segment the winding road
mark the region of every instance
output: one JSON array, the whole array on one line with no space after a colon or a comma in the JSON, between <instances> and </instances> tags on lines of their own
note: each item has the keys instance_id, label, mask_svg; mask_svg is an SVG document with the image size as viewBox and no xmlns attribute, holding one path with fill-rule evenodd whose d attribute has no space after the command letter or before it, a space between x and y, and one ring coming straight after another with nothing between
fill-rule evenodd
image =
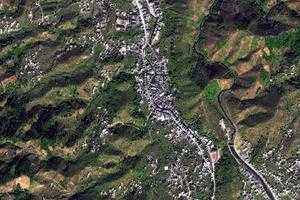
<instances>
[{"instance_id":1,"label":"winding road","mask_svg":"<svg viewBox=\"0 0 300 200\"><path fill-rule=\"evenodd\" d=\"M142 0L135 0L134 3L138 9L143 31L144 31L144 36L141 41L142 47L138 53L140 55L139 63L136 70L137 73L136 80L138 84L138 91L143 99L147 103L154 118L158 121L166 121L175 128L178 135L186 137L190 142L196 146L202 156L208 167L208 170L211 174L211 178L214 188L210 198L215 200L215 192L216 188L214 163L207 156L211 151L212 146L210 141L206 138L201 136L195 131L188 127L186 123L181 118L174 105L174 98L169 91L169 77L167 71L167 60L159 53L159 49L154 49L152 46L152 37L149 38L150 34L148 28L147 16L150 16L153 11L152 9L149 9L150 15L147 13L147 9L143 7ZM234 146L234 140L238 130L237 126L231 119L226 111L223 101L223 96L230 90L220 91L218 98L218 102L225 118L230 123L231 129L229 134L227 146L231 154L238 163L247 171L255 177L255 179L259 181L263 187L269 199L273 200L277 199L271 188L261 174L238 154ZM161 14L161 10L158 14L152 14L152 17L157 18L157 26L159 23ZM154 29L157 35L160 29L155 27ZM194 50L196 50L196 54L200 54L197 50L194 45ZM150 8L149 2L147 0L148 7Z\"/></svg>"},{"instance_id":2,"label":"winding road","mask_svg":"<svg viewBox=\"0 0 300 200\"><path fill-rule=\"evenodd\" d=\"M268 197L272 200L276 200L277 199L271 188L263 176L249 163L242 158L237 152L234 146L234 141L236 133L237 135L238 129L236 125L231 119L226 111L224 103L224 95L225 95L231 90L224 90L219 93L218 98L218 103L223 113L224 118L230 123L231 129L230 134L228 138L228 142L227 145L229 150L231 154L234 158L244 169L250 173L260 182L264 189Z\"/></svg>"},{"instance_id":3,"label":"winding road","mask_svg":"<svg viewBox=\"0 0 300 200\"><path fill-rule=\"evenodd\" d=\"M172 132L175 138L186 139L190 144L195 146L197 150L197 154L202 157L204 163L202 169L206 176L211 178L211 181L213 185L213 190L211 196L211 200L215 199L216 182L215 179L215 169L214 164L209 155L213 148L213 144L210 140L203 136L199 135L197 131L190 129L181 117L175 106L175 99L170 91L170 83L167 66L168 60L160 52L159 47L155 47L154 44L158 37L151 38L154 36L159 36L161 28L164 25L162 21L162 12L159 7L149 9L151 6L148 1L140 0L134 0L133 2L137 7L142 28L144 34L140 41L141 47L137 53L138 55L138 63L135 71L136 73L136 80L138 88L138 92L142 98L144 102L148 104L148 107L153 118L157 121L166 123L175 132ZM154 19L156 22L151 34L149 28L150 19ZM187 199L192 199L190 192L186 195ZM153 10L158 11L153 14Z\"/></svg>"}]
</instances>

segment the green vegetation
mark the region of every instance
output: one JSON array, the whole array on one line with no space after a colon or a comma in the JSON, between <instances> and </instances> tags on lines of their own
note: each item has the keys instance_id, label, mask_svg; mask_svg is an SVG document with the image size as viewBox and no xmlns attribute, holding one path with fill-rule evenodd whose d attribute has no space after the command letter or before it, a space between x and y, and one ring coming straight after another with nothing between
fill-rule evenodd
<instances>
[{"instance_id":1,"label":"green vegetation","mask_svg":"<svg viewBox=\"0 0 300 200\"><path fill-rule=\"evenodd\" d=\"M201 89L193 79L193 68L197 60L196 56L193 52L193 46L197 36L192 34L196 30L200 22L194 22L192 19L193 14L190 10L186 9L188 2L179 1L172 4L164 13L164 19L165 25L162 30L162 35L160 45L161 50L169 60L168 66L171 83L176 89L176 103L178 108L181 112L183 117L186 119L191 119L193 114L196 114L190 111L196 106Z\"/></svg>"},{"instance_id":2,"label":"green vegetation","mask_svg":"<svg viewBox=\"0 0 300 200\"><path fill-rule=\"evenodd\" d=\"M128 41L134 39L135 36L140 33L140 30L137 28L133 28L125 32L120 31L118 32L114 31L113 33L113 31L108 33L108 38L110 38L114 40L124 41L122 40Z\"/></svg>"},{"instance_id":3,"label":"green vegetation","mask_svg":"<svg viewBox=\"0 0 300 200\"><path fill-rule=\"evenodd\" d=\"M136 104L137 106L139 101L133 86L134 84L134 80L132 76L124 72L122 72L110 82L104 90L100 91L100 93L98 97L100 97L100 104L104 107L102 108L106 108L108 112L112 114L112 117L116 114L118 110L125 106L130 102L135 102L135 106Z\"/></svg>"},{"instance_id":4,"label":"green vegetation","mask_svg":"<svg viewBox=\"0 0 300 200\"><path fill-rule=\"evenodd\" d=\"M132 2L133 1L127 0L113 0L112 2L120 9L126 11L133 7Z\"/></svg>"},{"instance_id":5,"label":"green vegetation","mask_svg":"<svg viewBox=\"0 0 300 200\"><path fill-rule=\"evenodd\" d=\"M272 54L273 50L273 49L288 48L295 54L293 59L292 62L299 60L300 52L300 29L298 28L296 29L291 31L285 32L282 33L277 36L268 36L266 39L266 44L268 48L270 48ZM276 55L271 55L271 60L278 60Z\"/></svg>"},{"instance_id":6,"label":"green vegetation","mask_svg":"<svg viewBox=\"0 0 300 200\"><path fill-rule=\"evenodd\" d=\"M97 43L93 48L93 50L95 57L99 56L99 54L105 50L105 46L104 48L103 44L101 44Z\"/></svg>"},{"instance_id":7,"label":"green vegetation","mask_svg":"<svg viewBox=\"0 0 300 200\"><path fill-rule=\"evenodd\" d=\"M267 3L268 5L268 0L255 0L255 2L258 6L260 8L265 12L263 13L267 13L268 12L268 8Z\"/></svg>"},{"instance_id":8,"label":"green vegetation","mask_svg":"<svg viewBox=\"0 0 300 200\"><path fill-rule=\"evenodd\" d=\"M31 181L35 180L35 185L31 184L30 191L17 191L12 195L17 199L32 199L32 189L37 185L42 184L54 186L42 197L49 199L57 199L60 194L70 196L69 190L75 189L75 193L95 191L96 198L100 197L100 192L114 188L119 190L117 197L124 198L138 181L146 182L149 176L148 164L146 156L153 142L148 136L148 128L146 124L146 113L144 107L140 105L140 98L136 92L135 81L132 71L135 66L136 61L134 57L118 58L112 57L105 61L100 61L99 54L105 49L102 43L95 44L86 39L83 46L79 38L93 36L93 23L87 24L84 17L78 17L77 2L53 1L40 1L50 24L18 36L21 31L5 36L1 35L1 41L8 42L1 45L0 62L6 67L1 71L1 75L16 75L16 82L0 86L1 104L1 113L0 117L1 135L0 141L1 145L20 144L16 158L21 162L11 163L15 156L0 163L3 168L1 183L2 185L24 173L30 177ZM41 64L40 68L44 73L40 80L32 85L27 83L26 72L24 76L17 76L23 63L24 56L28 57L31 52L37 53L37 58ZM109 23L104 39L125 40L133 40L140 30L134 29L128 32L115 32L115 27ZM110 126L112 136L108 135L104 143L101 133L104 127L102 120L106 121ZM30 27L26 8L20 19L24 30ZM119 1L118 6L124 10L133 8L132 2ZM45 168L42 174L27 168L39 169ZM59 173L59 176L49 179L51 173ZM33 14L35 18L39 13L38 9ZM107 72L109 78L103 75L103 71ZM69 42L73 47L67 49ZM25 146L30 143L34 143L29 147ZM116 16L109 16L114 20ZM28 163L34 164L33 168ZM27 158L28 153L31 157Z\"/></svg>"},{"instance_id":9,"label":"green vegetation","mask_svg":"<svg viewBox=\"0 0 300 200\"><path fill-rule=\"evenodd\" d=\"M217 137L212 130L203 130L206 125L204 117L208 117L204 113L199 111L207 108L203 106L203 100L205 100L205 95L200 95L204 92L203 89L209 80L206 74L200 68L205 64L207 64L206 57L195 54L194 49L195 42L198 41L197 34L199 30L199 25L201 25L203 21L203 17L202 12L192 7L194 6L188 4L192 2L182 1L178 1L166 6L170 7L164 12L164 19L165 25L162 30L162 36L160 44L161 52L169 59L168 68L172 86L176 89L175 93L176 97L176 105L185 121L194 128L198 130L199 134L204 135L218 144ZM216 93L209 96L217 95L220 89L217 82L211 85L215 87L208 90L211 92ZM219 46L223 46L227 43L225 42L219 44ZM195 16L200 17L195 21ZM215 92L211 91L215 89ZM216 108L210 108L214 110Z\"/></svg>"},{"instance_id":10,"label":"green vegetation","mask_svg":"<svg viewBox=\"0 0 300 200\"><path fill-rule=\"evenodd\" d=\"M8 96L12 94L18 90L18 89L22 87L21 86L20 84L15 82L11 82L4 86L5 85L0 85L0 95L4 94L4 95Z\"/></svg>"},{"instance_id":11,"label":"green vegetation","mask_svg":"<svg viewBox=\"0 0 300 200\"><path fill-rule=\"evenodd\" d=\"M22 43L24 44L16 45L15 45L5 53L1 53L0 56L0 61L7 60L5 59L13 58L17 59L21 57L25 52L26 50L31 48L32 46L33 48L33 43Z\"/></svg>"},{"instance_id":12,"label":"green vegetation","mask_svg":"<svg viewBox=\"0 0 300 200\"><path fill-rule=\"evenodd\" d=\"M174 144L171 144L165 136L168 131L163 127L158 127L154 126L152 132L151 130L150 135L153 140L153 144L149 147L148 151L150 152L154 159L157 159L159 168L156 175L149 176L152 170L150 167L149 162L145 157L144 166L142 162L139 167L144 172L148 173L147 179L142 179L143 188L147 188L146 191L147 200L158 199L170 199L170 198L167 192L168 190L166 182L164 181L168 175L167 171L162 170L163 166L169 165L170 161L173 157L176 148ZM145 163L148 168L145 168ZM141 173L144 174L146 173Z\"/></svg>"},{"instance_id":13,"label":"green vegetation","mask_svg":"<svg viewBox=\"0 0 300 200\"><path fill-rule=\"evenodd\" d=\"M9 46L0 53L0 62L2 62L8 59L14 59L17 61L25 54L28 49L32 49L35 45L36 46L42 42L43 42L53 36L45 32L44 34L41 34L34 37L31 37L20 42L20 43Z\"/></svg>"},{"instance_id":14,"label":"green vegetation","mask_svg":"<svg viewBox=\"0 0 300 200\"><path fill-rule=\"evenodd\" d=\"M9 193L13 198L22 200L39 198L50 199L110 199L102 193L115 191L116 199L170 199L167 178L171 170L164 170L164 166L170 166L187 144L183 142L172 142L165 136L171 131L163 124L153 122L145 104L141 105L141 99L136 90L135 71L137 60L141 58L133 51L131 55L120 56L117 52L122 46L136 44L143 34L139 23L133 26L127 31L116 31L116 21L118 11L129 13L136 7L131 0L113 0L112 5L106 4L102 5L87 1L45 0L33 1L7 0L9 5L0 10L4 23L15 21L20 24L20 29L12 30L0 35L0 62L3 67L0 71L0 75L5 81L0 86L0 154L6 154L0 160L1 186L24 174L30 178L29 191L18 188ZM225 58L219 61L229 65L239 64L250 57L256 58L255 48L263 46L262 37L253 36L243 30L236 34L235 30L228 34L219 30L228 28L218 17L214 19L218 5L214 6L213 17L206 17L211 1L187 1L160 1L164 24L162 28L161 41L153 47L160 46L160 52L168 61L168 68L171 81L171 91L176 97L176 106L187 125L213 142L216 147L226 151L216 166L217 190L217 199L239 199L243 178L238 170L238 166L226 148L226 141L218 130L219 113L215 102L221 89L218 81L209 79L223 72L223 68L211 68L215 63L209 63L205 57L194 52L194 43L198 39L199 27L206 18L205 24L213 27L216 34L219 39L215 47L224 51L220 52ZM299 56L299 30L266 38L271 53L264 57L279 65L286 61L283 57L286 52L282 47L288 47ZM267 71L261 70L258 79L267 87L270 83L270 75ZM284 103L283 107L296 113L297 107L291 101L297 98L293 96ZM208 199L209 191L198 191L194 196L200 199ZM259 161L262 150L258 144L253 162ZM157 23L157 19L152 18L147 21L150 29ZM102 55L108 44L111 51L103 59ZM195 161L188 158L181 159L184 165ZM237 36L231 44L231 33ZM210 57L209 50L201 49L202 54L206 51ZM0 194L0 199L8 197ZM234 43L236 48L230 49ZM263 6L267 1L261 1Z\"/></svg>"},{"instance_id":15,"label":"green vegetation","mask_svg":"<svg viewBox=\"0 0 300 200\"><path fill-rule=\"evenodd\" d=\"M266 145L267 139L263 137L261 137L259 138L257 143L253 149L254 149L251 155L252 155L251 158L251 163L254 163L258 165L262 163L263 162L263 158L262 155L265 149Z\"/></svg>"},{"instance_id":16,"label":"green vegetation","mask_svg":"<svg viewBox=\"0 0 300 200\"><path fill-rule=\"evenodd\" d=\"M209 103L214 103L217 99L217 97L219 93L221 90L219 85L217 81L218 80L214 80L212 81L208 84L204 90L204 94L206 99Z\"/></svg>"},{"instance_id":17,"label":"green vegetation","mask_svg":"<svg viewBox=\"0 0 300 200\"><path fill-rule=\"evenodd\" d=\"M263 69L260 71L259 78L260 82L266 87L270 84L270 77L271 77L270 73Z\"/></svg>"},{"instance_id":18,"label":"green vegetation","mask_svg":"<svg viewBox=\"0 0 300 200\"><path fill-rule=\"evenodd\" d=\"M66 21L60 25L59 26L58 28L63 31L73 30L78 26L78 22L77 20L74 20L70 21Z\"/></svg>"},{"instance_id":19,"label":"green vegetation","mask_svg":"<svg viewBox=\"0 0 300 200\"><path fill-rule=\"evenodd\" d=\"M277 66L281 63L283 58L281 57L283 57L281 53L278 49L270 49L270 53L268 55L265 53L264 52L263 56L266 60L267 61L273 65L273 66Z\"/></svg>"},{"instance_id":20,"label":"green vegetation","mask_svg":"<svg viewBox=\"0 0 300 200\"><path fill-rule=\"evenodd\" d=\"M296 30L285 32L282 33L277 36L268 36L266 39L266 44L268 48L279 48L286 47L290 48L294 50L299 54L300 52L300 48L299 44L300 38L300 29L296 29Z\"/></svg>"},{"instance_id":21,"label":"green vegetation","mask_svg":"<svg viewBox=\"0 0 300 200\"><path fill-rule=\"evenodd\" d=\"M239 173L239 169L238 165L234 159L231 155L228 149L226 149L223 153L223 154L220 160L216 166L216 185L218 189L217 190L216 198L218 199L231 200L239 199L240 196L239 191L241 191L243 186L242 181L242 176L240 172Z\"/></svg>"},{"instance_id":22,"label":"green vegetation","mask_svg":"<svg viewBox=\"0 0 300 200\"><path fill-rule=\"evenodd\" d=\"M71 85L70 87L69 85L69 92L73 98L75 98L79 95L77 87L75 85Z\"/></svg>"},{"instance_id":23,"label":"green vegetation","mask_svg":"<svg viewBox=\"0 0 300 200\"><path fill-rule=\"evenodd\" d=\"M22 190L22 189L18 187L18 188L11 193L14 197L15 200L31 200L32 198L32 196L29 191L25 190Z\"/></svg>"}]
</instances>

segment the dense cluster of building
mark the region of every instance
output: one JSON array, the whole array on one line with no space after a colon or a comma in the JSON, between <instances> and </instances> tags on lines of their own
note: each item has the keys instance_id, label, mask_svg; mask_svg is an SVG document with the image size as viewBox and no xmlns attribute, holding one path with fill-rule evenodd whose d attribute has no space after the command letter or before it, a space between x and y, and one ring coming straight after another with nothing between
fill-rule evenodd
<instances>
[{"instance_id":1,"label":"dense cluster of building","mask_svg":"<svg viewBox=\"0 0 300 200\"><path fill-rule=\"evenodd\" d=\"M220 158L220 151L214 151L214 145L210 140L202 136L196 131L190 128L182 119L176 108L174 96L171 92L168 70L168 61L161 53L157 44L160 39L162 28L164 27L163 16L159 0L133 0L134 8L129 11L118 10L111 1L96 0L92 3L87 0L78 0L79 12L82 15L89 15L97 7L98 12L93 13L94 17L97 21L92 33L83 34L78 38L67 38L65 44L61 51L57 53L55 58L58 59L66 52L70 52L77 48L81 48L91 44L101 44L103 48L101 52L97 55L100 60L122 57L129 55L134 55L137 60L136 67L134 72L138 88L137 91L142 98L142 103L147 104L153 120L167 126L170 130L166 137L173 143L179 143L184 144L180 152L175 152L176 160L163 168L169 172L168 182L171 196L175 199L192 199L195 192L206 191L214 186L209 198L214 199L215 191L215 165ZM37 60L39 48L35 48L36 51L25 55L23 59L24 64L19 70L21 75L24 75L38 81L43 74L40 64ZM110 126L107 117L107 111L103 108L97 108L103 112L101 116L99 113L99 124L101 128L100 135L100 143L96 140L91 143L92 151L97 151L101 143L105 143L105 139L111 135L109 131ZM297 169L299 170L299 161L293 165L291 165L282 158L273 160L278 163L279 168L287 168L287 174L282 173L272 174L267 171L267 167L263 165L263 173L274 178L275 182L282 185L283 177L290 174ZM111 38L107 38L104 33L110 22L117 33L126 33L138 28L139 32L135 37L135 42L121 41L117 41ZM46 25L54 22L50 15L45 15L38 0L30 11L28 16L30 20L37 21L39 25ZM248 178L251 192L247 193L245 188L244 198L251 198L251 193L263 193L263 189L252 175L245 170L241 169L244 174ZM11 23L10 19L0 20L0 25L5 28L0 28L0 36L20 29L19 23L15 21ZM248 162L251 148L248 144L244 144L243 150L239 153L242 159ZM153 175L157 174L158 170L158 162L156 158L152 157L148 157ZM298 178L292 177L285 183L293 188ZM296 69L294 65L284 76L294 76ZM220 120L221 129L226 132L231 131L226 126L224 120ZM268 154L264 155L265 159L270 159L275 156L273 151ZM115 16L115 21L111 22L110 15L113 9ZM114 190L107 193L115 193ZM286 192L292 192L287 189ZM95 53L94 49L91 54Z\"/></svg>"},{"instance_id":2,"label":"dense cluster of building","mask_svg":"<svg viewBox=\"0 0 300 200\"><path fill-rule=\"evenodd\" d=\"M212 142L201 136L195 131L190 128L184 123L175 107L174 98L171 92L170 93L168 70L167 68L168 60L163 57L158 49L155 45L159 39L160 33L163 26L162 15L158 1L144 1L136 0L134 3L138 9L141 23L143 31L142 46L139 53L139 59L136 70L136 80L138 84L138 91L144 101L148 106L152 116L156 121L161 122L169 126L171 131L167 137L173 142L183 142L189 145L184 151L188 151L201 159L194 159L195 166L189 165L187 168L182 167L182 157L178 157L177 164L175 163L170 165L170 174L169 181L170 190L174 199L186 198L191 199L195 192L200 190L206 188L203 183L210 185L210 183L215 183L214 176L214 164L211 160L209 154L213 146ZM155 21L154 26L150 26L150 20ZM200 171L194 170L196 166L201 167ZM211 196L212 200L214 197L214 192ZM194 151L189 151L190 147ZM211 178L210 182L207 178ZM192 187L185 187L189 185Z\"/></svg>"}]
</instances>

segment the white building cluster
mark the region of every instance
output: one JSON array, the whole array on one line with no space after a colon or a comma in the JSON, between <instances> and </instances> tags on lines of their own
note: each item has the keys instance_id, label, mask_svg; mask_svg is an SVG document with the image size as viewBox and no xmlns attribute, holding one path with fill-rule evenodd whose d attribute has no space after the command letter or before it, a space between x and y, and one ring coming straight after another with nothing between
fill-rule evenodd
<instances>
[{"instance_id":1,"label":"white building cluster","mask_svg":"<svg viewBox=\"0 0 300 200\"><path fill-rule=\"evenodd\" d=\"M174 98L170 91L168 71L167 67L168 61L160 53L159 49L154 46L158 42L161 28L163 27L162 16L158 1L136 0L133 2L138 9L144 35L141 45L142 47L139 52L139 61L136 70L136 80L138 84L138 91L144 101L148 106L152 116L156 121L161 122L169 126L172 130L168 137L173 142L182 142L189 145L188 146L194 150L189 152L197 158L197 163L194 167L197 166L202 173L190 173L193 168L192 164L186 169L179 163L183 162L181 157L178 157L177 164L176 163L170 166L170 170L169 185L172 192L172 196L176 199L184 198L191 199L194 193L201 188L205 188L204 185L197 182L205 177L210 177L211 181L206 182L207 185L213 184L215 189L214 168L214 164L210 159L209 153L210 153L213 146L212 142L201 136L195 131L190 128L184 123L175 107ZM154 27L150 27L150 21L156 21ZM210 197L214 200L214 192Z\"/></svg>"}]
</instances>

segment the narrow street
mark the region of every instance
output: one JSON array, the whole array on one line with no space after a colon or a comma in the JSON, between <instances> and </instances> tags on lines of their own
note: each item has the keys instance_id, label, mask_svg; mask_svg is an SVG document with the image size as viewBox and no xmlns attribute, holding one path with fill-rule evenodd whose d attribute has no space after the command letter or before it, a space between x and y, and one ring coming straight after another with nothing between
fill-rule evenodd
<instances>
[{"instance_id":1,"label":"narrow street","mask_svg":"<svg viewBox=\"0 0 300 200\"><path fill-rule=\"evenodd\" d=\"M213 191L211 195L211 199L215 199L215 169L214 164L209 155L212 150L213 146L212 142L206 138L199 135L197 131L190 129L183 121L175 107L174 98L171 92L170 92L168 71L167 66L168 61L160 53L159 48L155 48L151 45L155 42L151 41L158 38L149 38L149 35L159 35L159 32L163 24L162 19L162 13L159 9L154 15L150 15L154 10L148 10L150 6L148 1L135 0L134 2L138 9L144 32L143 43L139 53L139 57L140 59L136 70L137 72L136 80L139 87L138 91L145 103L147 103L153 118L160 122L166 122L175 132L176 137L184 138L189 141L191 145L195 145L198 150L199 151L194 153L200 155L204 161L204 165L207 172L211 174L211 180L213 184ZM152 17L157 19L156 27L153 28L154 32L153 34L149 33L147 22L145 19ZM141 3L149 5L143 7Z\"/></svg>"},{"instance_id":2,"label":"narrow street","mask_svg":"<svg viewBox=\"0 0 300 200\"><path fill-rule=\"evenodd\" d=\"M150 34L146 19L154 16L157 20L156 27L153 28L154 32L152 35L159 35L160 27L163 23L161 19L162 13L159 11L158 13L154 13L153 9L145 11L150 8L149 1L135 0L134 2L138 9L144 32L144 36L139 54L140 59L137 68L137 74L136 79L139 87L138 91L142 97L142 98L148 105L153 118L161 122L168 122L176 131L176 135L179 137L185 137L199 150L198 154L201 155L207 164L208 170L211 174L211 180L213 183L213 192L210 199L215 199L215 192L216 188L215 177L215 167L212 160L210 159L209 154L212 150L213 146L212 142L204 137L199 135L197 131L192 130L181 118L175 107L174 98L170 92L168 71L167 66L168 61L159 52L159 48L155 49L152 45L152 38L148 38ZM231 130L228 140L227 146L231 154L238 163L247 171L254 175L254 176L262 185L266 193L271 200L275 200L276 198L270 187L262 175L243 159L241 157L237 152L234 146L234 142L235 136L238 130L235 124L230 118L225 110L223 103L223 95L228 91L222 91L218 96L218 102L226 120L230 123ZM143 7L145 3L149 5Z\"/></svg>"}]
</instances>

